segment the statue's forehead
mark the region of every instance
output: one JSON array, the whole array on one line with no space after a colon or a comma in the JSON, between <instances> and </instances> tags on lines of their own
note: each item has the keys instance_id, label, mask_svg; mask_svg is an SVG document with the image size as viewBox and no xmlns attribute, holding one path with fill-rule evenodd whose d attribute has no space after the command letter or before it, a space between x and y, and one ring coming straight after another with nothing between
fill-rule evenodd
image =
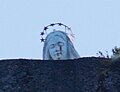
<instances>
[{"instance_id":1,"label":"statue's forehead","mask_svg":"<svg viewBox=\"0 0 120 92\"><path fill-rule=\"evenodd\" d=\"M49 34L48 33L47 41L49 41L55 39L65 39L65 34L64 34L61 32L53 32Z\"/></svg>"},{"instance_id":2,"label":"statue's forehead","mask_svg":"<svg viewBox=\"0 0 120 92\"><path fill-rule=\"evenodd\" d=\"M61 36L57 35L52 36L49 40L50 43L52 43L60 41L64 41L64 40Z\"/></svg>"}]
</instances>

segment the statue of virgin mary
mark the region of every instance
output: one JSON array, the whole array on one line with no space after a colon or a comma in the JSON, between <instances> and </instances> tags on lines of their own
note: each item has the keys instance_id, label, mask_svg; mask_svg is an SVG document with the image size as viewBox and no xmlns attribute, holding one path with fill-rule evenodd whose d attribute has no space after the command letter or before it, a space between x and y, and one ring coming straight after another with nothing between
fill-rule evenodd
<instances>
[{"instance_id":1,"label":"statue of virgin mary","mask_svg":"<svg viewBox=\"0 0 120 92\"><path fill-rule=\"evenodd\" d=\"M75 59L79 58L79 56L73 45L72 41L70 39L67 35L68 34L62 31L54 31L50 33L49 33L46 38L44 43L43 52L43 60L62 60Z\"/></svg>"}]
</instances>

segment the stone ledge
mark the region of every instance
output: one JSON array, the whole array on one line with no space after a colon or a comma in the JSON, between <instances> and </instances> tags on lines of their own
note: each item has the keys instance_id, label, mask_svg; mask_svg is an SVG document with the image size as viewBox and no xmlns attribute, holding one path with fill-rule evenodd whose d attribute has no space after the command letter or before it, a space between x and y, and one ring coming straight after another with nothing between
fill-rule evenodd
<instances>
[{"instance_id":1,"label":"stone ledge","mask_svg":"<svg viewBox=\"0 0 120 92\"><path fill-rule=\"evenodd\" d=\"M18 59L14 59L4 60L0 60L0 92L120 92L120 66L120 60L112 62L111 59L101 58L90 57L88 58L82 58L74 60L49 61L49 60L44 61L42 60L38 60Z\"/></svg>"}]
</instances>

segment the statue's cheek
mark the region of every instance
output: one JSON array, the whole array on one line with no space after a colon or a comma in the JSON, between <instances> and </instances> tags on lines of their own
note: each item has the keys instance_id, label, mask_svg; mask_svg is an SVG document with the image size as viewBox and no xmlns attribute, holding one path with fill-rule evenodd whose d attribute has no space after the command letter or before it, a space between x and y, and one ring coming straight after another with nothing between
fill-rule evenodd
<instances>
[{"instance_id":1,"label":"statue's cheek","mask_svg":"<svg viewBox=\"0 0 120 92\"><path fill-rule=\"evenodd\" d=\"M54 49L49 49L49 53L52 58L53 58L55 53Z\"/></svg>"},{"instance_id":2,"label":"statue's cheek","mask_svg":"<svg viewBox=\"0 0 120 92\"><path fill-rule=\"evenodd\" d=\"M67 47L63 46L62 52L65 54L67 53Z\"/></svg>"}]
</instances>

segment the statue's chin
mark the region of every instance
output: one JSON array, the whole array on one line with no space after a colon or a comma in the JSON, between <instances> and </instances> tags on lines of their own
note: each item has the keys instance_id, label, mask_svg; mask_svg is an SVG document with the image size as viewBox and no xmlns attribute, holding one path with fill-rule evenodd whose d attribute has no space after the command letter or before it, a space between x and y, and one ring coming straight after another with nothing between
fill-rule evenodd
<instances>
[{"instance_id":1,"label":"statue's chin","mask_svg":"<svg viewBox=\"0 0 120 92\"><path fill-rule=\"evenodd\" d=\"M58 57L54 58L54 60L62 60L62 58L61 57Z\"/></svg>"},{"instance_id":2,"label":"statue's chin","mask_svg":"<svg viewBox=\"0 0 120 92\"><path fill-rule=\"evenodd\" d=\"M62 60L63 59L61 55L57 56L53 59L56 60Z\"/></svg>"},{"instance_id":3,"label":"statue's chin","mask_svg":"<svg viewBox=\"0 0 120 92\"><path fill-rule=\"evenodd\" d=\"M57 60L61 60L61 58L57 58Z\"/></svg>"},{"instance_id":4,"label":"statue's chin","mask_svg":"<svg viewBox=\"0 0 120 92\"><path fill-rule=\"evenodd\" d=\"M63 57L60 53L58 53L52 56L53 60L62 60L62 56Z\"/></svg>"}]
</instances>

